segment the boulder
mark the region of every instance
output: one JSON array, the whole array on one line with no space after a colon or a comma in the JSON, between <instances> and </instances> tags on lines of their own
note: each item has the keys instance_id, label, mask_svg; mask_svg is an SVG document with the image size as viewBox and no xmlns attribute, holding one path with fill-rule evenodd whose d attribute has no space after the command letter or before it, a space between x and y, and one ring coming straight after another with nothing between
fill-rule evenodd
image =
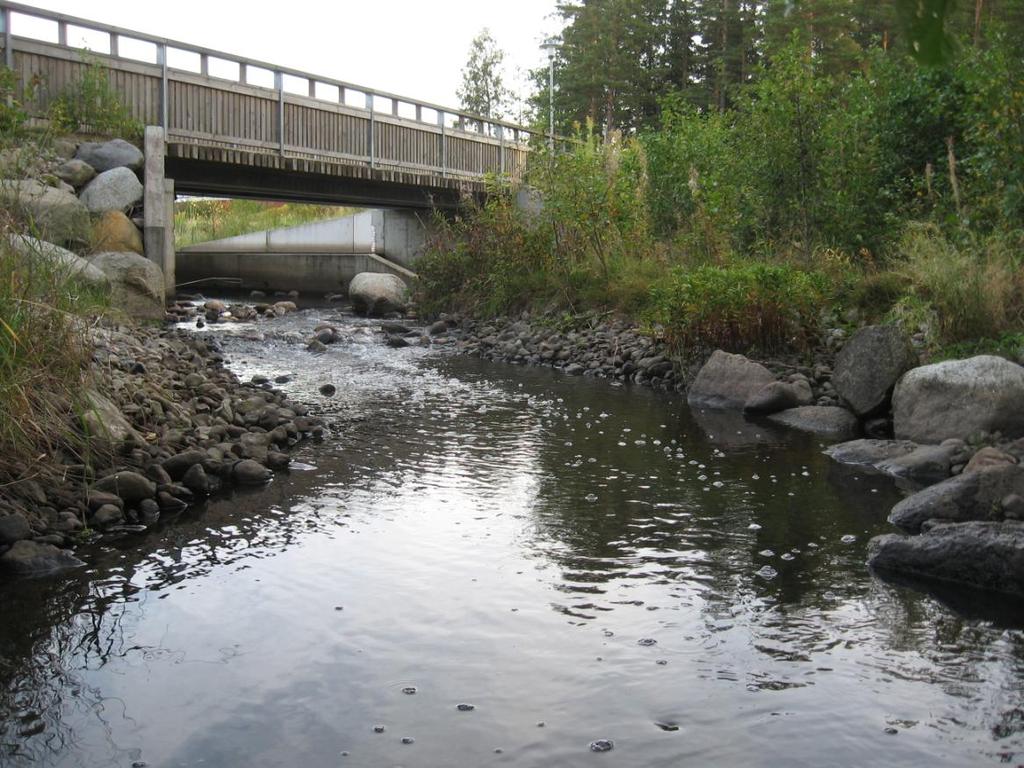
<instances>
[{"instance_id":1,"label":"boulder","mask_svg":"<svg viewBox=\"0 0 1024 768\"><path fill-rule=\"evenodd\" d=\"M144 190L135 173L127 168L119 167L98 174L81 192L80 199L90 213L101 213L112 210L124 212L142 202Z\"/></svg>"},{"instance_id":2,"label":"boulder","mask_svg":"<svg viewBox=\"0 0 1024 768\"><path fill-rule=\"evenodd\" d=\"M193 465L201 464L207 458L207 454L203 451L198 449L191 449L182 452L170 457L163 462L162 467L169 477L175 480L181 479Z\"/></svg>"},{"instance_id":3,"label":"boulder","mask_svg":"<svg viewBox=\"0 0 1024 768\"><path fill-rule=\"evenodd\" d=\"M91 166L99 173L123 167L135 171L140 170L144 163L144 156L141 150L129 142L119 138L104 142L84 142L78 146L75 157Z\"/></svg>"},{"instance_id":4,"label":"boulder","mask_svg":"<svg viewBox=\"0 0 1024 768\"><path fill-rule=\"evenodd\" d=\"M1018 463L1017 459L1012 455L992 446L986 446L977 451L964 468L964 472L975 472L994 467L1014 464Z\"/></svg>"},{"instance_id":5,"label":"boulder","mask_svg":"<svg viewBox=\"0 0 1024 768\"><path fill-rule=\"evenodd\" d=\"M90 522L95 526L99 528L106 528L123 522L124 518L124 514L122 510L115 505L103 505L94 512Z\"/></svg>"},{"instance_id":6,"label":"boulder","mask_svg":"<svg viewBox=\"0 0 1024 768\"><path fill-rule=\"evenodd\" d=\"M0 180L0 205L29 222L34 233L47 241L57 243L83 243L87 241L90 229L89 210L73 193L46 185L36 180Z\"/></svg>"},{"instance_id":7,"label":"boulder","mask_svg":"<svg viewBox=\"0 0 1024 768\"><path fill-rule=\"evenodd\" d=\"M108 210L93 224L92 237L92 252L133 252L141 255L145 253L142 237L137 227L121 210Z\"/></svg>"},{"instance_id":8,"label":"boulder","mask_svg":"<svg viewBox=\"0 0 1024 768\"><path fill-rule=\"evenodd\" d=\"M875 439L858 439L833 445L827 448L824 453L834 460L842 464L877 467L881 463L901 457L911 453L919 447L915 442Z\"/></svg>"},{"instance_id":9,"label":"boulder","mask_svg":"<svg viewBox=\"0 0 1024 768\"><path fill-rule=\"evenodd\" d=\"M894 387L902 375L918 364L917 356L906 334L898 326L869 326L859 330L846 342L836 358L833 375L831 382L840 398L857 416L864 418L882 413L887 410Z\"/></svg>"},{"instance_id":10,"label":"boulder","mask_svg":"<svg viewBox=\"0 0 1024 768\"><path fill-rule=\"evenodd\" d=\"M948 361L916 368L905 374L897 384L893 398L895 437L923 443L938 443L948 438L965 438L979 431L999 431L1006 437L1024 437L1024 368L1003 358L983 355L963 360Z\"/></svg>"},{"instance_id":11,"label":"boulder","mask_svg":"<svg viewBox=\"0 0 1024 768\"><path fill-rule=\"evenodd\" d=\"M57 177L74 187L82 187L96 176L96 170L85 161L75 158L66 161L56 168L54 172Z\"/></svg>"},{"instance_id":12,"label":"boulder","mask_svg":"<svg viewBox=\"0 0 1024 768\"><path fill-rule=\"evenodd\" d=\"M775 381L774 375L763 366L740 355L727 353L721 350L716 350L702 368L688 390L687 399L690 406L703 406L712 408L735 409L742 409L750 398L768 384Z\"/></svg>"},{"instance_id":13,"label":"boulder","mask_svg":"<svg viewBox=\"0 0 1024 768\"><path fill-rule=\"evenodd\" d=\"M954 458L961 449L952 445L926 445L918 446L909 453L881 461L874 466L881 471L893 476L907 479L919 484L926 485L940 482L949 477Z\"/></svg>"},{"instance_id":14,"label":"boulder","mask_svg":"<svg viewBox=\"0 0 1024 768\"><path fill-rule=\"evenodd\" d=\"M987 520L998 519L1002 516L1001 501L1011 494L1024 495L1024 468L1017 465L1003 465L968 473L963 473L926 488L901 501L893 507L888 518L890 522L911 533L917 533L927 520L938 520L961 522L971 520Z\"/></svg>"},{"instance_id":15,"label":"boulder","mask_svg":"<svg viewBox=\"0 0 1024 768\"><path fill-rule=\"evenodd\" d=\"M109 279L102 271L74 253L57 245L25 235L13 234L8 237L13 250L26 259L34 262L42 260L71 276L97 288L109 288Z\"/></svg>"},{"instance_id":16,"label":"boulder","mask_svg":"<svg viewBox=\"0 0 1024 768\"><path fill-rule=\"evenodd\" d=\"M349 297L356 312L369 316L378 316L393 312L404 312L407 307L407 286L401 278L392 274L364 272L354 276L349 285Z\"/></svg>"},{"instance_id":17,"label":"boulder","mask_svg":"<svg viewBox=\"0 0 1024 768\"><path fill-rule=\"evenodd\" d=\"M813 395L810 385L807 381L786 382L774 381L765 385L748 399L744 405L744 412L751 413L770 414L797 407L811 405L813 401Z\"/></svg>"},{"instance_id":18,"label":"boulder","mask_svg":"<svg viewBox=\"0 0 1024 768\"><path fill-rule=\"evenodd\" d=\"M853 414L844 408L832 406L804 406L779 412L768 417L770 421L785 426L840 441L847 441L857 437L860 430L859 422Z\"/></svg>"},{"instance_id":19,"label":"boulder","mask_svg":"<svg viewBox=\"0 0 1024 768\"><path fill-rule=\"evenodd\" d=\"M0 518L0 545L10 544L31 537L32 533L31 527L25 517L20 513L13 513Z\"/></svg>"},{"instance_id":20,"label":"boulder","mask_svg":"<svg viewBox=\"0 0 1024 768\"><path fill-rule=\"evenodd\" d=\"M272 475L271 471L258 462L250 459L243 459L235 464L232 469L232 476L235 482L244 485L258 485L263 484L269 481Z\"/></svg>"},{"instance_id":21,"label":"boulder","mask_svg":"<svg viewBox=\"0 0 1024 768\"><path fill-rule=\"evenodd\" d=\"M942 523L917 536L887 534L873 538L868 544L868 566L877 571L894 573L1019 596L1024 595L1024 522L1013 521L995 522L970 521L962 523Z\"/></svg>"},{"instance_id":22,"label":"boulder","mask_svg":"<svg viewBox=\"0 0 1024 768\"><path fill-rule=\"evenodd\" d=\"M59 549L55 545L28 540L21 540L14 543L9 550L0 557L0 568L21 575L38 576L84 565L82 561L76 558L70 551Z\"/></svg>"},{"instance_id":23,"label":"boulder","mask_svg":"<svg viewBox=\"0 0 1024 768\"><path fill-rule=\"evenodd\" d=\"M105 273L110 281L112 290L112 304L121 309L132 318L142 319L163 320L165 312L164 276L161 269L148 259L133 252L103 252L89 257L89 262Z\"/></svg>"},{"instance_id":24,"label":"boulder","mask_svg":"<svg viewBox=\"0 0 1024 768\"><path fill-rule=\"evenodd\" d=\"M100 479L92 486L96 490L114 494L124 501L125 505L132 506L145 499L150 499L154 497L157 489L155 483L135 472L129 471L121 471Z\"/></svg>"},{"instance_id":25,"label":"boulder","mask_svg":"<svg viewBox=\"0 0 1024 768\"><path fill-rule=\"evenodd\" d=\"M137 433L116 405L97 391L90 389L83 393L84 409L81 416L81 422L86 434L95 439L106 442L110 447L115 447L128 441L141 445L145 443L141 436Z\"/></svg>"}]
</instances>

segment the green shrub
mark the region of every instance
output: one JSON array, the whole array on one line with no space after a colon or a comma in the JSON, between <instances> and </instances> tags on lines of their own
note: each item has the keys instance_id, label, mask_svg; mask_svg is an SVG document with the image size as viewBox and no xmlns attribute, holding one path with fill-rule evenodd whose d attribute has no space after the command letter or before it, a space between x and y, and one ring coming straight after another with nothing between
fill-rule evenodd
<instances>
[{"instance_id":1,"label":"green shrub","mask_svg":"<svg viewBox=\"0 0 1024 768\"><path fill-rule=\"evenodd\" d=\"M759 263L740 263L724 267L705 266L690 270L677 269L652 288L651 320L664 326L666 337L684 353L699 352L717 348L733 351L757 350L767 352L791 346L805 349L818 328L819 318L829 298L828 282L821 274L808 272L790 266Z\"/></svg>"},{"instance_id":2,"label":"green shrub","mask_svg":"<svg viewBox=\"0 0 1024 768\"><path fill-rule=\"evenodd\" d=\"M27 120L28 115L17 95L17 77L14 71L6 67L0 67L0 138L14 138L20 135Z\"/></svg>"},{"instance_id":3,"label":"green shrub","mask_svg":"<svg viewBox=\"0 0 1024 768\"><path fill-rule=\"evenodd\" d=\"M111 84L109 71L96 59L83 55L84 68L81 77L68 85L54 97L49 106L48 116L52 129L62 132L84 132L115 136L126 139L139 138L143 135L143 124L133 117L130 111Z\"/></svg>"},{"instance_id":4,"label":"green shrub","mask_svg":"<svg viewBox=\"0 0 1024 768\"><path fill-rule=\"evenodd\" d=\"M853 288L850 295L850 303L871 318L883 316L891 310L906 294L911 286L911 282L905 274L891 271L882 271L869 274L860 279Z\"/></svg>"}]
</instances>

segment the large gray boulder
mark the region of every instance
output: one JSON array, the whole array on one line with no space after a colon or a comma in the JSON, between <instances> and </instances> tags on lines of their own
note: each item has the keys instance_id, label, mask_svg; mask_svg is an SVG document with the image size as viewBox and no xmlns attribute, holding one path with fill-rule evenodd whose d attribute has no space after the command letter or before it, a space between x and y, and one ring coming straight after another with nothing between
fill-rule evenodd
<instances>
[{"instance_id":1,"label":"large gray boulder","mask_svg":"<svg viewBox=\"0 0 1024 768\"><path fill-rule=\"evenodd\" d=\"M89 257L90 263L106 274L110 281L112 305L121 309L132 318L148 320L162 320L165 314L165 292L163 271L151 261L133 252L103 252Z\"/></svg>"},{"instance_id":2,"label":"large gray boulder","mask_svg":"<svg viewBox=\"0 0 1024 768\"><path fill-rule=\"evenodd\" d=\"M91 165L77 158L66 160L66 161L56 168L54 172L57 177L76 188L81 187L93 179L96 175L96 171Z\"/></svg>"},{"instance_id":3,"label":"large gray boulder","mask_svg":"<svg viewBox=\"0 0 1024 768\"><path fill-rule=\"evenodd\" d=\"M349 285L349 297L356 312L370 316L377 316L393 312L405 312L408 303L406 283L399 277L393 274L364 272L354 276Z\"/></svg>"},{"instance_id":4,"label":"large gray boulder","mask_svg":"<svg viewBox=\"0 0 1024 768\"><path fill-rule=\"evenodd\" d=\"M971 520L983 520L1002 519L1002 500L1012 495L1024 496L1024 468L1017 465L1003 465L958 475L926 488L904 499L894 506L888 518L890 522L911 533L917 533L927 520L938 520L960 522Z\"/></svg>"},{"instance_id":5,"label":"large gray boulder","mask_svg":"<svg viewBox=\"0 0 1024 768\"><path fill-rule=\"evenodd\" d=\"M90 229L89 211L83 203L71 192L42 184L39 180L25 180L0 180L0 206L12 211L16 216L28 222L34 234L48 241L58 243L87 243Z\"/></svg>"},{"instance_id":6,"label":"large gray boulder","mask_svg":"<svg viewBox=\"0 0 1024 768\"><path fill-rule=\"evenodd\" d=\"M37 542L25 539L18 541L0 557L0 568L19 575L38 576L84 565L82 561L77 559L70 551L59 549L51 544Z\"/></svg>"},{"instance_id":7,"label":"large gray boulder","mask_svg":"<svg viewBox=\"0 0 1024 768\"><path fill-rule=\"evenodd\" d=\"M127 441L143 446L146 442L135 430L115 404L96 390L85 390L83 397L84 406L81 418L82 425L87 435L114 448Z\"/></svg>"},{"instance_id":8,"label":"large gray boulder","mask_svg":"<svg viewBox=\"0 0 1024 768\"><path fill-rule=\"evenodd\" d=\"M813 401L813 393L809 383L805 381L788 382L778 381L773 381L764 386L750 397L744 404L744 412L758 414L769 414L793 408L811 405Z\"/></svg>"},{"instance_id":9,"label":"large gray boulder","mask_svg":"<svg viewBox=\"0 0 1024 768\"><path fill-rule=\"evenodd\" d=\"M74 253L54 244L24 235L14 234L9 236L9 242L13 250L29 262L43 262L64 273L69 277L73 277L97 288L105 288L109 286L109 280L103 272L89 262Z\"/></svg>"},{"instance_id":10,"label":"large gray boulder","mask_svg":"<svg viewBox=\"0 0 1024 768\"><path fill-rule=\"evenodd\" d=\"M128 506L135 505L144 500L153 498L156 494L157 488L155 483L142 475L132 471L120 471L100 479L92 486L93 490L116 495Z\"/></svg>"},{"instance_id":11,"label":"large gray boulder","mask_svg":"<svg viewBox=\"0 0 1024 768\"><path fill-rule=\"evenodd\" d=\"M1020 596L1024 594L1024 523L1015 521L993 522L972 521L963 523L941 523L918 536L887 534L873 538L868 545L868 565L876 571L906 575L941 582Z\"/></svg>"},{"instance_id":12,"label":"large gray boulder","mask_svg":"<svg viewBox=\"0 0 1024 768\"><path fill-rule=\"evenodd\" d=\"M750 398L768 384L775 381L775 377L767 368L740 355L716 350L700 370L688 390L687 397L689 405L725 409L742 409Z\"/></svg>"},{"instance_id":13,"label":"large gray boulder","mask_svg":"<svg viewBox=\"0 0 1024 768\"><path fill-rule=\"evenodd\" d=\"M85 186L79 197L90 213L102 213L112 210L125 212L143 201L144 188L134 172L124 167L119 167L101 173Z\"/></svg>"},{"instance_id":14,"label":"large gray boulder","mask_svg":"<svg viewBox=\"0 0 1024 768\"><path fill-rule=\"evenodd\" d=\"M1006 437L1024 437L1024 368L1003 358L983 355L963 360L948 361L913 369L902 377L896 387L893 398L895 437L922 443L938 443L949 438L965 438L979 431L999 431Z\"/></svg>"},{"instance_id":15,"label":"large gray boulder","mask_svg":"<svg viewBox=\"0 0 1024 768\"><path fill-rule=\"evenodd\" d=\"M110 141L100 143L94 142L86 142L79 145L75 157L89 164L99 173L121 167L125 167L134 171L141 169L144 163L144 156L141 150L123 139L114 139Z\"/></svg>"},{"instance_id":16,"label":"large gray boulder","mask_svg":"<svg viewBox=\"0 0 1024 768\"><path fill-rule=\"evenodd\" d=\"M828 439L839 441L847 441L857 437L860 433L859 421L851 412L843 408L832 406L803 406L772 414L767 418L772 422L798 430L812 433Z\"/></svg>"},{"instance_id":17,"label":"large gray boulder","mask_svg":"<svg viewBox=\"0 0 1024 768\"><path fill-rule=\"evenodd\" d=\"M887 409L894 386L903 374L917 365L917 356L906 334L898 326L868 326L857 331L846 343L836 357L832 382L836 392L847 406L859 417L864 418L883 412Z\"/></svg>"},{"instance_id":18,"label":"large gray boulder","mask_svg":"<svg viewBox=\"0 0 1024 768\"><path fill-rule=\"evenodd\" d=\"M876 467L880 464L909 454L916 450L919 446L911 441L886 440L865 438L840 443L828 447L824 453L834 460L842 464Z\"/></svg>"}]
</instances>

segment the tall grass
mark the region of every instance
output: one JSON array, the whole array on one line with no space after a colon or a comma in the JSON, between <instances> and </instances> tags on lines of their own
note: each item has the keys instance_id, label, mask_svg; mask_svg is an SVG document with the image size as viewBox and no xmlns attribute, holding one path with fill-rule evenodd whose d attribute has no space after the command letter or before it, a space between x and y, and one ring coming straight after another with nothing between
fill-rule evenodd
<instances>
[{"instance_id":1,"label":"tall grass","mask_svg":"<svg viewBox=\"0 0 1024 768\"><path fill-rule=\"evenodd\" d=\"M104 293L88 286L74 276L68 266L44 250L26 253L12 246L12 228L9 221L0 221L0 447L0 476L16 476L20 468L60 452L81 456L84 443L76 440L71 423L87 379L92 348L88 338L89 319L106 310L107 303Z\"/></svg>"},{"instance_id":2,"label":"tall grass","mask_svg":"<svg viewBox=\"0 0 1024 768\"><path fill-rule=\"evenodd\" d=\"M181 248L194 244L264 230L290 227L316 221L340 217L356 213L361 209L351 207L271 202L236 199L191 199L178 202L175 206L175 248Z\"/></svg>"}]
</instances>

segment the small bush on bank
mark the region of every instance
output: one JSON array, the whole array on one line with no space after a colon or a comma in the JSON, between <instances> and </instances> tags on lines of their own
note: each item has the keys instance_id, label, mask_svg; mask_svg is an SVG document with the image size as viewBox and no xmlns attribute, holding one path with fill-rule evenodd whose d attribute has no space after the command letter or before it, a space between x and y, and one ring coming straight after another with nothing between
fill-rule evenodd
<instances>
[{"instance_id":1,"label":"small bush on bank","mask_svg":"<svg viewBox=\"0 0 1024 768\"><path fill-rule=\"evenodd\" d=\"M830 297L827 280L819 273L806 272L791 266L760 263L739 263L728 266L704 266L689 270L677 269L653 287L650 319L664 326L666 337L684 353L695 353L717 348L738 352L754 349L767 353L786 347L806 348L818 328L818 320Z\"/></svg>"},{"instance_id":2,"label":"small bush on bank","mask_svg":"<svg viewBox=\"0 0 1024 768\"><path fill-rule=\"evenodd\" d=\"M84 444L71 444L72 432L69 428L75 405L81 395L89 367L91 348L87 334L89 318L105 310L108 301L103 293L90 288L74 277L66 267L43 252L26 256L10 245L13 231L8 223L0 222L0 445L5 446L0 458L0 472L7 474L20 463L32 461L61 449L80 455Z\"/></svg>"},{"instance_id":3,"label":"small bush on bank","mask_svg":"<svg viewBox=\"0 0 1024 768\"><path fill-rule=\"evenodd\" d=\"M109 135L127 139L137 139L143 136L143 125L132 114L110 83L110 72L96 60L83 54L84 69L81 77L69 84L51 100L48 113L51 129L60 132L72 133L81 131L103 135Z\"/></svg>"}]
</instances>

